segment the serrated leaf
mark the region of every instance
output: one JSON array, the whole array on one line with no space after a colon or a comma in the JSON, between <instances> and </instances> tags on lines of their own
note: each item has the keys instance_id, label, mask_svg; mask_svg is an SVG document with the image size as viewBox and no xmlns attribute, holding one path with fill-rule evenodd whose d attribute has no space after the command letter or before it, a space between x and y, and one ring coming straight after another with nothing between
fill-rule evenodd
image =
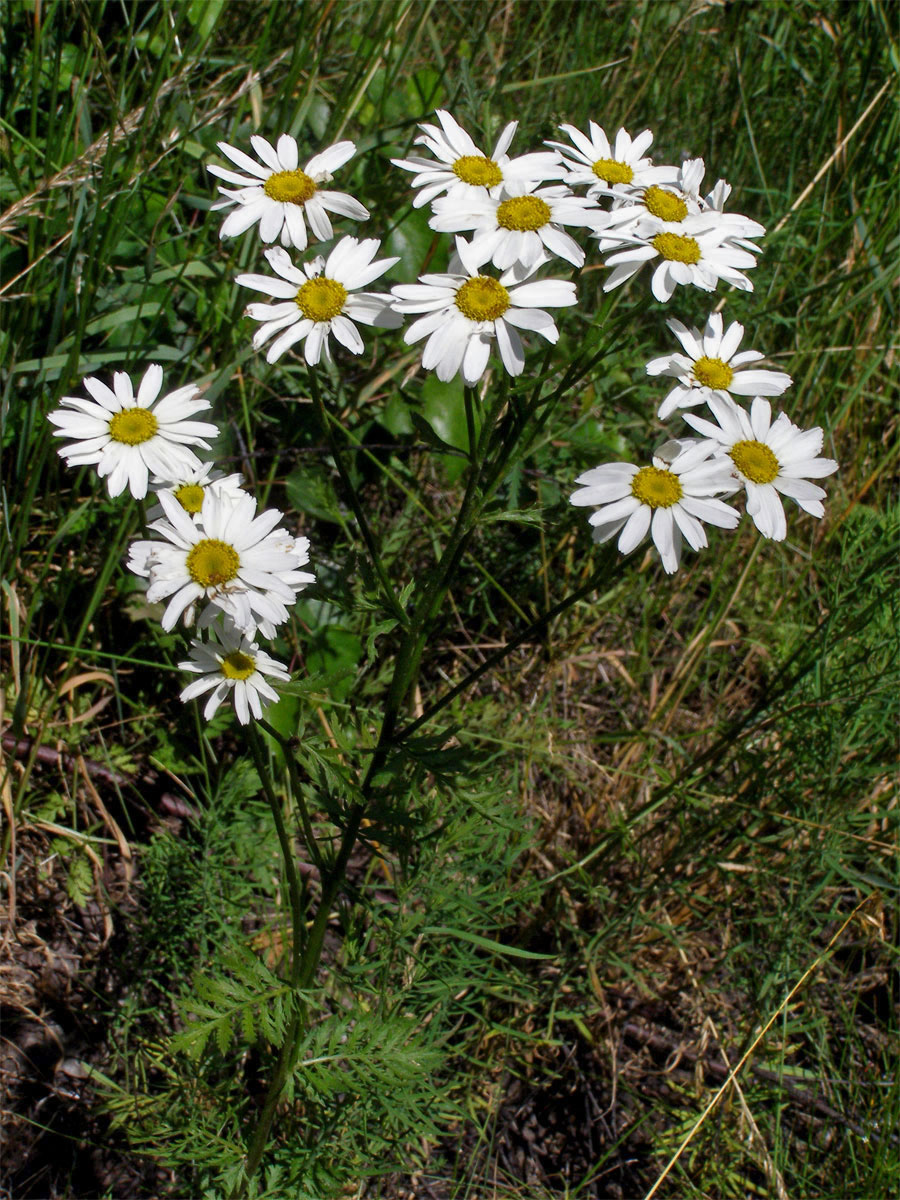
<instances>
[{"instance_id":1,"label":"serrated leaf","mask_svg":"<svg viewBox=\"0 0 900 1200\"><path fill-rule=\"evenodd\" d=\"M215 1030L217 1045L220 1053L224 1054L228 1047L231 1041L231 1028L230 1023L227 1018L222 1018L216 1023Z\"/></svg>"},{"instance_id":2,"label":"serrated leaf","mask_svg":"<svg viewBox=\"0 0 900 1200\"><path fill-rule=\"evenodd\" d=\"M66 883L66 890L73 903L83 908L90 898L93 881L93 873L90 862L86 856L78 854L72 861L69 867Z\"/></svg>"},{"instance_id":3,"label":"serrated leaf","mask_svg":"<svg viewBox=\"0 0 900 1200\"><path fill-rule=\"evenodd\" d=\"M504 510L484 513L481 518L482 523L510 522L535 526L540 526L543 521L542 511L538 509L525 510L519 509Z\"/></svg>"},{"instance_id":4,"label":"serrated leaf","mask_svg":"<svg viewBox=\"0 0 900 1200\"><path fill-rule=\"evenodd\" d=\"M371 663L375 657L375 642L378 637L390 632L398 626L399 622L395 619L388 619L377 623L369 632L366 641L366 664Z\"/></svg>"}]
</instances>

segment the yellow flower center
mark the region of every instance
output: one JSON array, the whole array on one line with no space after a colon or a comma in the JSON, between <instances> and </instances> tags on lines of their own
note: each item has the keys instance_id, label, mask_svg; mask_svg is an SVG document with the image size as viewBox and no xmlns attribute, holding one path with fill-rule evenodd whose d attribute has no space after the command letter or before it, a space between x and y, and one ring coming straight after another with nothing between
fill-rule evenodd
<instances>
[{"instance_id":1,"label":"yellow flower center","mask_svg":"<svg viewBox=\"0 0 900 1200\"><path fill-rule=\"evenodd\" d=\"M193 515L201 513L204 496L204 488L198 484L181 484L174 492L175 497L189 514Z\"/></svg>"},{"instance_id":2,"label":"yellow flower center","mask_svg":"<svg viewBox=\"0 0 900 1200\"><path fill-rule=\"evenodd\" d=\"M633 478L631 489L632 495L642 503L654 509L670 507L678 502L683 494L682 486L677 475L671 471L651 466L640 469Z\"/></svg>"},{"instance_id":3,"label":"yellow flower center","mask_svg":"<svg viewBox=\"0 0 900 1200\"><path fill-rule=\"evenodd\" d=\"M315 322L326 322L340 314L347 297L347 290L340 282L324 277L316 277L305 282L298 290L295 300L304 317Z\"/></svg>"},{"instance_id":4,"label":"yellow flower center","mask_svg":"<svg viewBox=\"0 0 900 1200\"><path fill-rule=\"evenodd\" d=\"M657 186L651 186L646 189L644 195L644 205L651 214L666 222L682 222L688 214L687 204L678 196Z\"/></svg>"},{"instance_id":5,"label":"yellow flower center","mask_svg":"<svg viewBox=\"0 0 900 1200\"><path fill-rule=\"evenodd\" d=\"M467 280L457 291L455 299L456 306L463 315L473 321L494 321L506 311L510 304L509 294L506 288L495 278L480 275Z\"/></svg>"},{"instance_id":6,"label":"yellow flower center","mask_svg":"<svg viewBox=\"0 0 900 1200\"><path fill-rule=\"evenodd\" d=\"M727 390L731 385L734 375L732 368L722 359L703 356L694 362L693 373L694 379L703 386L720 390Z\"/></svg>"},{"instance_id":7,"label":"yellow flower center","mask_svg":"<svg viewBox=\"0 0 900 1200\"><path fill-rule=\"evenodd\" d=\"M671 261L677 261L693 265L699 262L701 258L701 252L699 244L694 238L667 232L658 234L652 238L651 243L663 259Z\"/></svg>"},{"instance_id":8,"label":"yellow flower center","mask_svg":"<svg viewBox=\"0 0 900 1200\"><path fill-rule=\"evenodd\" d=\"M779 474L780 465L776 456L766 444L753 440L744 440L736 443L729 449L729 454L740 473L747 479L757 484L768 484L773 482Z\"/></svg>"},{"instance_id":9,"label":"yellow flower center","mask_svg":"<svg viewBox=\"0 0 900 1200\"><path fill-rule=\"evenodd\" d=\"M255 658L240 651L233 651L223 658L221 665L222 673L227 679L240 680L247 680L255 671Z\"/></svg>"},{"instance_id":10,"label":"yellow flower center","mask_svg":"<svg viewBox=\"0 0 900 1200\"><path fill-rule=\"evenodd\" d=\"M240 567L240 561L237 551L229 544L217 539L202 539L195 544L187 555L186 564L188 572L193 581L204 588L217 587L230 581L236 576Z\"/></svg>"},{"instance_id":11,"label":"yellow flower center","mask_svg":"<svg viewBox=\"0 0 900 1200\"><path fill-rule=\"evenodd\" d=\"M496 162L484 156L469 155L459 158L452 165L453 172L462 182L475 186L493 187L501 183L503 178L502 173Z\"/></svg>"},{"instance_id":12,"label":"yellow flower center","mask_svg":"<svg viewBox=\"0 0 900 1200\"><path fill-rule=\"evenodd\" d=\"M148 441L154 437L159 428L157 419L151 411L139 406L121 410L112 416L109 423L109 432L112 440L129 445L138 445Z\"/></svg>"},{"instance_id":13,"label":"yellow flower center","mask_svg":"<svg viewBox=\"0 0 900 1200\"><path fill-rule=\"evenodd\" d=\"M592 171L599 179L610 184L626 184L631 183L634 177L634 172L630 164L619 162L613 159L600 159L592 164Z\"/></svg>"},{"instance_id":14,"label":"yellow flower center","mask_svg":"<svg viewBox=\"0 0 900 1200\"><path fill-rule=\"evenodd\" d=\"M539 229L550 221L551 211L548 205L541 198L529 195L509 199L502 202L497 209L497 223L501 228L517 231L533 231Z\"/></svg>"},{"instance_id":15,"label":"yellow flower center","mask_svg":"<svg viewBox=\"0 0 900 1200\"><path fill-rule=\"evenodd\" d=\"M314 180L302 170L276 172L267 177L263 185L264 192L271 199L279 202L303 205L316 193L317 186Z\"/></svg>"}]
</instances>

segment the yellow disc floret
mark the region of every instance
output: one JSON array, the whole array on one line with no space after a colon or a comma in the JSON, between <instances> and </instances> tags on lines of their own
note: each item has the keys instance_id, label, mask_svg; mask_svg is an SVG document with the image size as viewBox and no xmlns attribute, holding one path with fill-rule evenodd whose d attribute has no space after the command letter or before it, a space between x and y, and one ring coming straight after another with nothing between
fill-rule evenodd
<instances>
[{"instance_id":1,"label":"yellow disc floret","mask_svg":"<svg viewBox=\"0 0 900 1200\"><path fill-rule=\"evenodd\" d=\"M651 243L664 260L681 262L692 265L698 263L701 258L701 252L699 244L694 238L667 232L658 234L651 239Z\"/></svg>"},{"instance_id":2,"label":"yellow disc floret","mask_svg":"<svg viewBox=\"0 0 900 1200\"><path fill-rule=\"evenodd\" d=\"M452 171L462 182L474 186L494 187L501 183L503 178L501 170L495 161L484 156L470 155L457 159L452 166Z\"/></svg>"},{"instance_id":3,"label":"yellow disc floret","mask_svg":"<svg viewBox=\"0 0 900 1200\"><path fill-rule=\"evenodd\" d=\"M236 576L240 567L239 553L230 544L217 539L202 539L195 544L187 555L186 566L192 580L204 588L217 587L229 582Z\"/></svg>"},{"instance_id":4,"label":"yellow disc floret","mask_svg":"<svg viewBox=\"0 0 900 1200\"><path fill-rule=\"evenodd\" d=\"M251 656L240 651L233 651L222 659L221 667L223 675L228 679L239 680L246 680L256 671L255 659Z\"/></svg>"},{"instance_id":5,"label":"yellow disc floret","mask_svg":"<svg viewBox=\"0 0 900 1200\"><path fill-rule=\"evenodd\" d=\"M594 174L601 180L611 185L631 183L634 177L634 170L629 164L610 159L599 159L593 163L591 168Z\"/></svg>"},{"instance_id":6,"label":"yellow disc floret","mask_svg":"<svg viewBox=\"0 0 900 1200\"><path fill-rule=\"evenodd\" d=\"M729 454L738 470L745 478L757 484L771 484L780 472L780 464L775 454L766 444L753 440L744 440L736 443L729 449Z\"/></svg>"},{"instance_id":7,"label":"yellow disc floret","mask_svg":"<svg viewBox=\"0 0 900 1200\"><path fill-rule=\"evenodd\" d=\"M535 231L548 223L551 218L551 210L544 200L536 196L528 195L508 199L499 204L496 215L497 223L501 228L516 231Z\"/></svg>"},{"instance_id":8,"label":"yellow disc floret","mask_svg":"<svg viewBox=\"0 0 900 1200\"><path fill-rule=\"evenodd\" d=\"M633 478L631 488L632 495L643 504L653 508L667 508L677 503L683 495L683 489L679 478L674 472L652 466L640 469Z\"/></svg>"},{"instance_id":9,"label":"yellow disc floret","mask_svg":"<svg viewBox=\"0 0 900 1200\"><path fill-rule=\"evenodd\" d=\"M184 483L174 490L175 497L189 514L193 515L201 513L204 495L204 489L201 485Z\"/></svg>"},{"instance_id":10,"label":"yellow disc floret","mask_svg":"<svg viewBox=\"0 0 900 1200\"><path fill-rule=\"evenodd\" d=\"M688 214L687 204L678 195L656 186L646 188L644 195L644 205L651 214L666 222L682 222Z\"/></svg>"},{"instance_id":11,"label":"yellow disc floret","mask_svg":"<svg viewBox=\"0 0 900 1200\"><path fill-rule=\"evenodd\" d=\"M463 315L473 321L493 321L499 318L508 308L510 304L509 292L500 282L492 277L478 275L468 280L458 289L455 299L456 306Z\"/></svg>"},{"instance_id":12,"label":"yellow disc floret","mask_svg":"<svg viewBox=\"0 0 900 1200\"><path fill-rule=\"evenodd\" d=\"M114 441L133 446L147 442L155 436L159 427L157 419L151 411L141 407L123 409L113 415L109 423L109 434Z\"/></svg>"},{"instance_id":13,"label":"yellow disc floret","mask_svg":"<svg viewBox=\"0 0 900 1200\"><path fill-rule=\"evenodd\" d=\"M694 362L693 373L694 379L703 386L720 390L727 390L733 381L734 373L728 363L718 358L703 356Z\"/></svg>"},{"instance_id":14,"label":"yellow disc floret","mask_svg":"<svg viewBox=\"0 0 900 1200\"><path fill-rule=\"evenodd\" d=\"M298 290L295 300L304 317L315 322L326 322L340 314L347 297L347 289L340 282L322 276L307 280Z\"/></svg>"},{"instance_id":15,"label":"yellow disc floret","mask_svg":"<svg viewBox=\"0 0 900 1200\"><path fill-rule=\"evenodd\" d=\"M313 197L317 189L317 183L302 170L276 172L267 177L263 185L264 192L270 199L284 203L290 203L302 206Z\"/></svg>"}]
</instances>

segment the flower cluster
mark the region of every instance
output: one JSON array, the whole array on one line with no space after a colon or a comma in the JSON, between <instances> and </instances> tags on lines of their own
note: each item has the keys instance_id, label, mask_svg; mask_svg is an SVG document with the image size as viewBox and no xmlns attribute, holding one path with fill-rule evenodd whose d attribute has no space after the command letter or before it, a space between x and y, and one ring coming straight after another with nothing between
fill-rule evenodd
<instances>
[{"instance_id":1,"label":"flower cluster","mask_svg":"<svg viewBox=\"0 0 900 1200\"><path fill-rule=\"evenodd\" d=\"M198 604L204 605L197 624L208 636L193 639L190 660L179 666L204 675L181 692L183 701L211 689L204 715L210 718L225 698L232 695L239 721L245 723L277 695L263 677L290 678L282 665L259 650L255 632L274 638L277 626L286 621L297 593L316 577L302 568L308 561L308 541L277 527L283 515L273 508L257 515L255 499L243 489L241 474L226 474L199 460L192 447L210 448L208 439L219 435L216 425L189 418L210 406L194 385L182 387L158 399L164 376L160 365L148 366L135 394L131 378L122 371L114 374L112 389L95 377L84 378L83 385L91 399L63 397L60 409L48 414L59 436L74 439L59 450L69 465L95 465L113 498L127 489L140 501L151 491L157 501L148 514L149 530L159 537L135 541L129 549L128 568L147 581L148 601L167 601L161 627L170 631L180 619L192 625Z\"/></svg>"},{"instance_id":2,"label":"flower cluster","mask_svg":"<svg viewBox=\"0 0 900 1200\"><path fill-rule=\"evenodd\" d=\"M653 134L619 131L612 140L592 121L586 134L568 123L559 127L569 140L516 156L510 154L518 122L506 125L488 156L449 113L440 109L414 140L429 154L390 160L411 175L415 207L431 206L430 228L456 236L447 269L380 292L366 290L401 260L379 257L380 240L343 236L321 254L297 263L288 251L306 252L310 241L333 242L332 216L365 221L370 213L356 198L326 186L357 151L352 141L340 141L305 160L294 137L250 137L251 154L223 141L217 146L231 166L209 165L209 172L225 183L213 208L227 211L219 236L235 237L257 226L266 259L273 274L241 273L234 282L268 299L248 304L245 315L259 324L252 341L270 363L299 348L310 367L332 362L332 345L357 355L365 351L359 325L396 329L413 314L403 336L408 345L423 341L422 366L447 382L459 374L470 388L482 379L495 349L504 370L515 378L525 371L524 333L555 344L560 334L549 311L577 304L575 282L542 271L581 269L587 254L576 234L593 238L608 270L603 290L616 288L652 263L651 293L665 304L682 284L713 292L720 280L747 291L764 227L746 216L724 211L732 188L722 179L705 195L703 160L655 166L648 155ZM230 697L240 723L259 717L289 673L259 647L258 637L275 638L302 589L312 582L307 539L288 532L278 509L259 511L240 474L227 474L197 457L195 448L209 450L218 427L193 417L210 407L195 384L162 395L163 370L148 366L135 392L128 373L115 372L111 386L92 376L82 381L89 398L65 396L49 419L66 443L58 451L70 466L94 465L113 498L127 490L140 501L153 492L148 533L129 547L128 567L146 583L148 601L164 601L163 629L196 623L198 633L181 668L198 676L180 694L184 701L209 693L203 712L208 719ZM674 381L658 410L660 420L680 412L699 438L669 439L646 465L607 463L581 474L571 503L593 507L593 536L629 553L650 534L668 573L679 567L682 540L696 550L707 545L704 523L732 530L741 514L721 498L745 488L747 511L765 537L785 538L784 495L814 516L823 516L823 489L810 482L837 470L835 461L820 457L822 429L801 430L781 412L774 421L767 397L781 395L792 383L784 372L760 368L761 352L739 349L744 328L713 311L702 331L668 320L681 350L650 360L646 373ZM705 404L714 421L691 412ZM734 398L751 397L749 414Z\"/></svg>"},{"instance_id":3,"label":"flower cluster","mask_svg":"<svg viewBox=\"0 0 900 1200\"><path fill-rule=\"evenodd\" d=\"M824 490L808 481L836 471L836 461L818 456L825 440L822 429L801 430L782 412L773 423L767 397L781 395L792 383L787 373L756 367L764 356L756 350L738 351L745 329L736 321L725 328L721 314L714 310L701 331L672 318L668 324L684 351L653 359L645 366L649 376L667 375L676 382L659 407L658 418L706 404L716 419L715 423L686 411L683 419L703 437L669 440L646 467L618 462L598 467L580 476L570 502L597 508L591 519L594 539L603 542L618 535L618 550L629 554L650 534L667 573L678 569L683 538L695 550L708 544L701 522L734 529L741 514L720 499L745 488L747 511L763 535L781 541L786 535L786 518L779 494L792 498L809 514L822 517ZM645 154L653 139L648 130L633 138L621 128L613 141L592 121L587 135L570 125L560 126L572 144L548 143L560 152L568 169L566 183L587 186L586 198L610 200L595 235L610 271L603 285L606 292L634 277L645 263L652 263L651 293L661 302L669 302L678 286L688 284L713 292L720 279L741 290L753 290L745 271L755 266L763 226L744 215L724 211L732 189L724 179L703 195L704 160L691 158L679 166L655 166ZM753 397L749 414L734 401L733 395Z\"/></svg>"}]
</instances>

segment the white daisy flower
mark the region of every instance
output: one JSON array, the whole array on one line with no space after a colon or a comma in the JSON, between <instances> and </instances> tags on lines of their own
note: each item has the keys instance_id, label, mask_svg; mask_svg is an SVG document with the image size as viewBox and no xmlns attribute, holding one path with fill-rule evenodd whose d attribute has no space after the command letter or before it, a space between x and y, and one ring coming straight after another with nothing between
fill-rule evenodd
<instances>
[{"instance_id":1,"label":"white daisy flower","mask_svg":"<svg viewBox=\"0 0 900 1200\"><path fill-rule=\"evenodd\" d=\"M600 506L590 518L594 541L605 542L619 533L618 548L623 555L633 551L650 531L666 572L673 573L679 566L682 536L695 551L708 545L702 521L727 529L735 528L740 520L739 512L715 497L733 491L734 482L722 457L712 457L718 445L709 439L676 445L667 443L667 448L674 453L670 461L665 457L654 455L651 466L639 468L627 463L606 464L586 472L575 481L583 486L570 497L570 503L580 506Z\"/></svg>"},{"instance_id":2,"label":"white daisy flower","mask_svg":"<svg viewBox=\"0 0 900 1200\"><path fill-rule=\"evenodd\" d=\"M240 472L227 475L215 469L212 463L206 463L172 478L154 480L151 484L151 492L156 493L167 491L174 495L184 510L196 520L200 518L203 500L207 489L213 485L217 490L234 497L243 491L243 477ZM165 515L161 504L156 504L147 513L148 521L159 519Z\"/></svg>"},{"instance_id":3,"label":"white daisy flower","mask_svg":"<svg viewBox=\"0 0 900 1200\"><path fill-rule=\"evenodd\" d=\"M87 377L82 381L92 400L63 396L60 409L48 414L48 420L58 427L53 436L76 439L73 443L60 447L59 452L69 466L97 464L98 476L106 479L110 496L118 496L128 487L135 498L142 499L147 493L150 473L160 476L175 477L199 467L200 461L189 446L211 447L204 439L218 436L218 428L211 423L189 420L195 413L211 406L207 400L200 398L198 386L188 385L166 395L157 402L163 379L162 367L153 363L146 370L135 397L131 378L124 372L115 372L112 389L95 377Z\"/></svg>"},{"instance_id":4,"label":"white daisy flower","mask_svg":"<svg viewBox=\"0 0 900 1200\"><path fill-rule=\"evenodd\" d=\"M724 331L722 314L713 311L709 316L702 334L697 328L689 329L677 319L671 319L666 323L678 339L686 353L655 358L646 365L647 375L664 375L676 378L678 382L660 405L657 417L664 419L677 409L694 407L708 401L712 393L722 396L731 393L739 395L781 395L792 383L791 377L784 372L765 370L747 369L750 364L758 362L765 357L762 353L750 350L737 352L745 328L735 321Z\"/></svg>"},{"instance_id":5,"label":"white daisy flower","mask_svg":"<svg viewBox=\"0 0 900 1200\"><path fill-rule=\"evenodd\" d=\"M571 186L589 184L588 197L607 193L610 188L619 191L631 187L638 187L661 182L674 182L678 176L678 168L673 166L653 166L650 158L644 154L654 139L651 131L645 130L634 138L623 128L618 129L614 144L610 143L603 129L594 122L589 121L589 137L570 124L559 125L560 129L569 136L573 145L550 141L546 144L563 153L562 163L569 170L564 182Z\"/></svg>"},{"instance_id":6,"label":"white daisy flower","mask_svg":"<svg viewBox=\"0 0 900 1200\"><path fill-rule=\"evenodd\" d=\"M226 699L231 698L240 724L248 724L251 713L257 720L261 719L265 707L279 698L276 690L266 681L265 676L284 683L290 681L290 674L282 664L259 649L258 644L227 620L211 628L209 641L192 640L189 660L178 664L181 669L198 674L200 678L187 685L179 696L183 702L212 691L202 713L208 721Z\"/></svg>"},{"instance_id":7,"label":"white daisy flower","mask_svg":"<svg viewBox=\"0 0 900 1200\"><path fill-rule=\"evenodd\" d=\"M290 347L305 338L304 356L309 364L317 364L321 357L330 360L329 334L354 354L363 353L364 345L354 322L390 328L398 328L403 320L393 311L391 296L367 292L351 293L376 279L399 261L398 256L373 261L381 243L376 239L362 240L346 236L333 249L326 260L320 256L298 268L282 248L266 250L266 257L279 278L245 273L236 277L238 284L266 293L278 302L273 304L253 303L246 308L246 315L263 323L254 335L253 344L257 349L275 334L279 334L266 353L267 362L274 362Z\"/></svg>"},{"instance_id":8,"label":"white daisy flower","mask_svg":"<svg viewBox=\"0 0 900 1200\"><path fill-rule=\"evenodd\" d=\"M283 245L305 250L308 244L307 223L317 241L327 241L334 235L328 212L358 220L368 219L369 211L351 195L325 189L321 185L330 182L333 173L352 157L356 149L353 141L341 141L316 154L300 169L297 141L291 136L283 133L274 148L264 137L254 135L249 140L260 162L223 141L217 144L220 152L245 173L213 165L208 166L209 173L239 186L235 189L219 187L218 192L227 198L211 206L213 210L233 208L222 224L219 237L237 236L259 221L260 240L268 243L280 238Z\"/></svg>"},{"instance_id":9,"label":"white daisy flower","mask_svg":"<svg viewBox=\"0 0 900 1200\"><path fill-rule=\"evenodd\" d=\"M199 522L195 522L174 496L163 491L158 495L166 517L148 526L163 539L136 541L129 550L128 567L138 575L149 577L147 600L151 603L170 597L161 624L166 631L172 629L183 614L187 625L193 620L195 604L202 599L211 600L243 630L250 631L267 621L276 626L288 618L287 604L293 604L297 593L316 577L298 569L308 561L308 539L294 539L286 531L275 528L283 515L275 508L256 515L256 500L246 492L232 498L212 488L206 489Z\"/></svg>"},{"instance_id":10,"label":"white daisy flower","mask_svg":"<svg viewBox=\"0 0 900 1200\"><path fill-rule=\"evenodd\" d=\"M427 337L421 364L427 369L435 369L438 378L448 382L460 370L465 383L472 387L481 377L488 363L492 342L495 338L502 362L510 376L520 375L524 368L524 351L516 327L533 331L555 344L560 336L551 316L537 305L561 307L575 304L577 299L574 283L551 279L522 283L514 268L497 279L479 273L487 256L458 237L450 274L422 275L418 284L397 286L392 289L397 311L426 313L407 328L404 338L408 345Z\"/></svg>"},{"instance_id":11,"label":"white daisy flower","mask_svg":"<svg viewBox=\"0 0 900 1200\"><path fill-rule=\"evenodd\" d=\"M577 242L562 229L563 225L596 229L607 215L586 198L576 196L565 186L542 187L521 183L504 185L490 193L473 194L464 198L442 198L434 202L430 228L440 232L474 231L472 246L502 271L521 263L526 275L554 254L580 268L586 255Z\"/></svg>"},{"instance_id":12,"label":"white daisy flower","mask_svg":"<svg viewBox=\"0 0 900 1200\"><path fill-rule=\"evenodd\" d=\"M609 255L604 265L613 269L604 283L604 291L609 291L630 279L646 262L657 260L651 282L651 290L656 299L667 303L678 285L691 284L706 291L714 291L720 278L742 290L753 291L753 284L743 271L757 265L753 254L733 243L725 230L709 229L705 214L686 218L682 225L684 232L678 234L659 227L658 233L648 229L644 234L619 235L624 248Z\"/></svg>"},{"instance_id":13,"label":"white daisy flower","mask_svg":"<svg viewBox=\"0 0 900 1200\"><path fill-rule=\"evenodd\" d=\"M517 121L510 122L501 133L490 157L486 156L446 110L436 110L440 127L425 123L418 126L422 133L414 142L429 149L438 161L417 156L406 159L391 159L392 164L415 174L410 186L419 190L413 201L415 207L422 207L446 191L448 198L467 198L473 194L485 195L485 190L497 187L502 183L521 182L539 183L549 179L560 179L564 173L557 152L537 152L511 158L506 154L518 125Z\"/></svg>"},{"instance_id":14,"label":"white daisy flower","mask_svg":"<svg viewBox=\"0 0 900 1200\"><path fill-rule=\"evenodd\" d=\"M824 517L824 489L809 482L809 478L822 478L836 471L839 464L834 460L818 456L825 440L821 427L803 430L791 423L783 412L772 423L770 402L762 397L754 397L749 414L729 399L712 394L708 402L719 424L712 423L689 413L684 414L686 421L705 437L714 437L732 466L735 476L743 482L746 489L746 508L760 532L766 537L780 541L786 537L786 519L779 493L794 499L801 509L818 518Z\"/></svg>"},{"instance_id":15,"label":"white daisy flower","mask_svg":"<svg viewBox=\"0 0 900 1200\"><path fill-rule=\"evenodd\" d=\"M669 180L659 181L627 189L598 185L598 191L613 198L614 203L601 238L601 249L607 249L614 245L617 232L635 232L635 226L650 219L655 225L660 222L663 228L681 232L679 227L688 217L700 214L704 210L699 191L706 168L702 159L689 159L678 168L672 168L673 176Z\"/></svg>"},{"instance_id":16,"label":"white daisy flower","mask_svg":"<svg viewBox=\"0 0 900 1200\"><path fill-rule=\"evenodd\" d=\"M725 213L719 208L712 207L700 194L705 167L702 158L685 161L674 184L653 184L625 195L622 190L607 189L609 195L613 196L613 208L607 215L603 229L598 235L601 253L618 251L635 238L646 242L664 233L679 237L690 236L705 232L715 236L718 244L726 253L733 249L758 254L760 249L751 239L761 237L765 232L764 226L740 214ZM716 191L720 197L728 194Z\"/></svg>"},{"instance_id":17,"label":"white daisy flower","mask_svg":"<svg viewBox=\"0 0 900 1200\"><path fill-rule=\"evenodd\" d=\"M297 563L304 564L309 560L309 539L305 537L295 537L283 530L276 530L267 541L267 550L273 553L280 552L283 557L281 570L273 572L280 577ZM276 638L278 626L288 620L290 614L283 604L279 593L271 588L263 589L264 601L274 607L280 614L277 621L258 615L254 618L256 630L269 640ZM227 595L224 604L219 596L214 596L200 613L197 619L197 630L213 627L221 618L230 619ZM253 633L252 627L247 627L244 632ZM311 582L315 576L310 576Z\"/></svg>"}]
</instances>

